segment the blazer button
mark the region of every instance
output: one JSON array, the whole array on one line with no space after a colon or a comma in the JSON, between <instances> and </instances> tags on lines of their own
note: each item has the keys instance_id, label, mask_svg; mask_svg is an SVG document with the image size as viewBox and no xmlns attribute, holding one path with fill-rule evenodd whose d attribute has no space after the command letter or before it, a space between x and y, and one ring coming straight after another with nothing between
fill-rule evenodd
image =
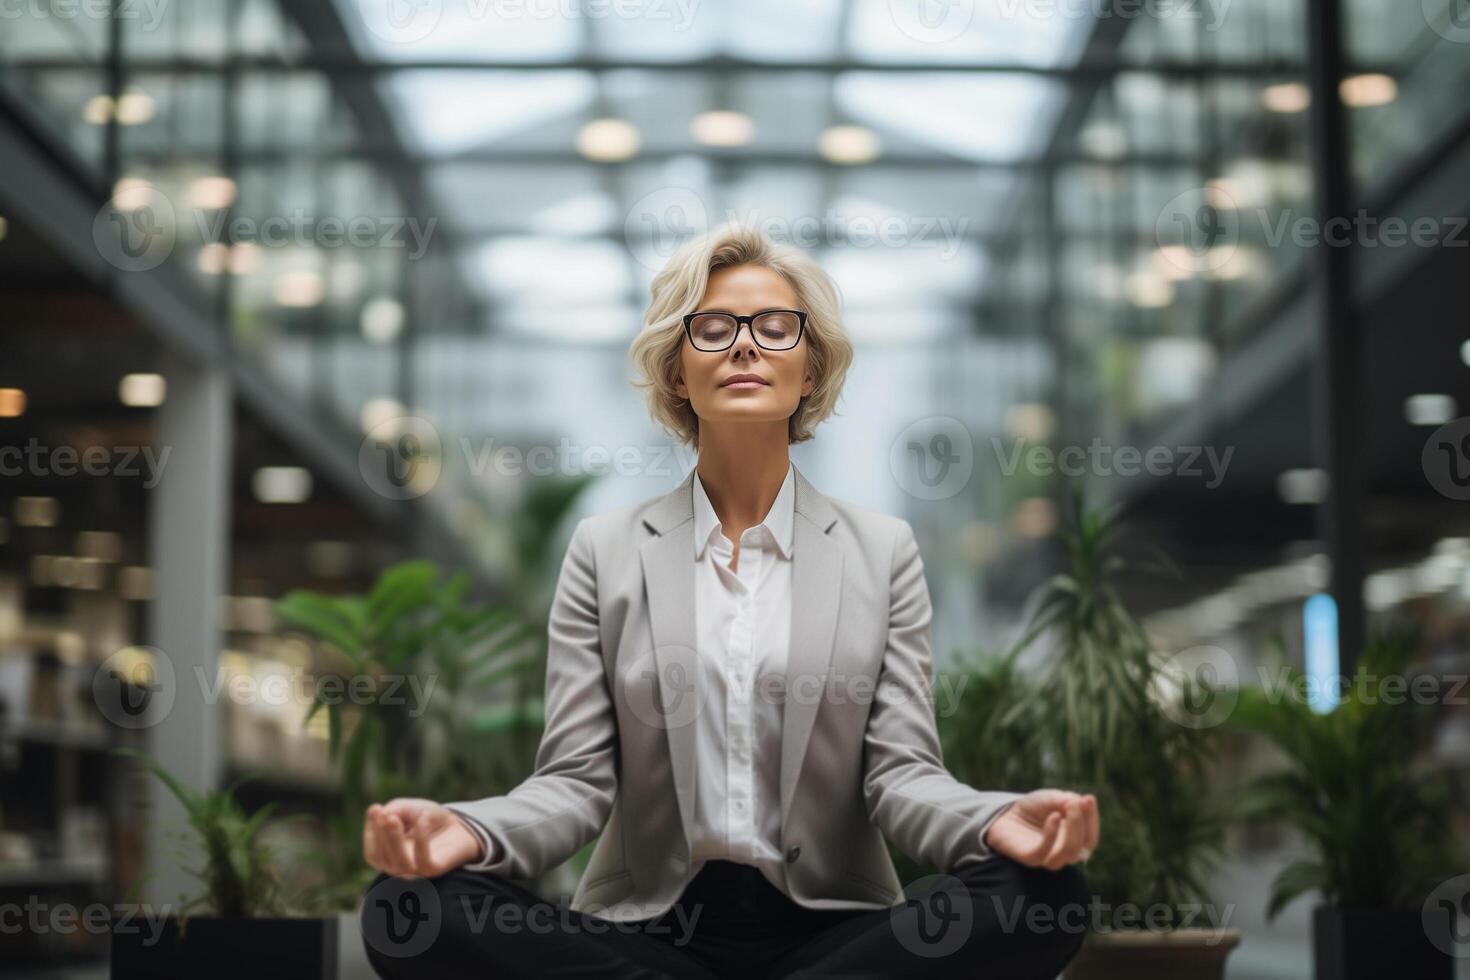
<instances>
[{"instance_id":1,"label":"blazer button","mask_svg":"<svg viewBox=\"0 0 1470 980\"><path fill-rule=\"evenodd\" d=\"M793 863L798 859L801 851L800 846L792 846L787 852L786 857L786 861L788 864Z\"/></svg>"}]
</instances>

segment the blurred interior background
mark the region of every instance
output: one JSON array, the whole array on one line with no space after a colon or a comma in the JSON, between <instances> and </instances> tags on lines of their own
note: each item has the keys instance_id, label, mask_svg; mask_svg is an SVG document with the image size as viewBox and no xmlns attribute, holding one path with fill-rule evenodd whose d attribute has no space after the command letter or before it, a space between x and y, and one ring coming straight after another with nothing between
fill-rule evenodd
<instances>
[{"instance_id":1,"label":"blurred interior background","mask_svg":"<svg viewBox=\"0 0 1470 980\"><path fill-rule=\"evenodd\" d=\"M1460 0L1223 0L1151 4L863 0L501 3L441 0L29 0L0 7L0 883L4 902L115 904L138 888L162 902L196 885L172 860L183 811L141 765L110 750L142 748L192 788L222 788L241 775L240 804L309 816L279 833L279 848L319 859L326 890L353 885L351 808L387 789L503 792L528 772L536 741L546 605L574 521L675 487L694 459L649 421L627 357L656 270L682 241L726 220L748 221L809 250L837 280L857 354L838 413L792 459L828 495L906 518L918 534L934 604L935 664L955 672L1007 650L1030 622L1036 590L1065 568L1071 494L1120 510L1123 554L1167 556L1174 571L1123 570L1117 594L1160 652L1217 650L1247 684L1279 635L1287 661L1319 674L1349 669L1375 623L1407 620L1421 628L1418 669L1464 677L1470 631L1469 443L1470 333L1464 314L1470 184L1470 12ZM1208 886L1245 934L1229 977L1308 977L1311 902L1265 917L1271 879L1308 845L1282 821L1235 822ZM405 720L348 705L310 712L317 679L423 662L447 685L409 759L383 746ZM103 971L107 937L55 929L0 936L5 970ZM1462 696L1443 702L1422 760L1462 787L1470 759L1470 713ZM1261 770L1271 751L1241 736L1214 755L1224 782ZM1329 607L1328 660L1309 659L1313 597ZM1321 246L1322 217L1360 212L1347 245ZM152 693L151 714L119 710L113 687ZM424 652L423 623L444 625L444 648ZM1388 217L1425 234L1392 240ZM357 771L331 751L357 745ZM574 885L575 863L545 886Z\"/></svg>"}]
</instances>

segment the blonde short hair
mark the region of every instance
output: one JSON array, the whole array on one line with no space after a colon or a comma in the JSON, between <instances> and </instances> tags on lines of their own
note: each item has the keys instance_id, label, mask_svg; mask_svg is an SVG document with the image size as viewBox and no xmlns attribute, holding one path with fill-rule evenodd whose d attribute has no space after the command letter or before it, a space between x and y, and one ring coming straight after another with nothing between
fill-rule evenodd
<instances>
[{"instance_id":1,"label":"blonde short hair","mask_svg":"<svg viewBox=\"0 0 1470 980\"><path fill-rule=\"evenodd\" d=\"M758 229L731 222L679 247L652 282L652 297L643 328L633 341L629 353L640 375L633 384L645 390L652 418L683 443L698 447L698 418L689 401L678 394L675 388L681 365L681 349L686 336L682 316L694 311L706 292L710 274L720 269L743 265L767 266L790 282L807 317L803 338L807 342L809 372L816 380L812 392L804 397L788 422L788 438L794 444L811 439L816 426L833 413L853 356L853 347L841 322L840 303L833 279L809 256L797 247L775 242Z\"/></svg>"}]
</instances>

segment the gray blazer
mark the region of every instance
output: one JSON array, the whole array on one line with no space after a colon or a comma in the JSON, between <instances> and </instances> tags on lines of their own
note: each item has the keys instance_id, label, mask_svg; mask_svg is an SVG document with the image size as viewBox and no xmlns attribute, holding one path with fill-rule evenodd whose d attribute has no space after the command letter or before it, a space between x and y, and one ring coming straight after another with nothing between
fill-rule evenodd
<instances>
[{"instance_id":1,"label":"gray blazer","mask_svg":"<svg viewBox=\"0 0 1470 980\"><path fill-rule=\"evenodd\" d=\"M549 618L545 724L533 774L506 795L447 805L476 824L494 845L479 869L512 878L531 878L562 863L602 832L570 906L612 920L648 919L667 910L692 877L688 844L694 804L695 718L704 707L696 683L692 470L675 491L577 524L561 569ZM823 496L796 469L791 632L783 722L780 785L782 838L791 897L811 909L879 908L903 902L901 886L883 839L942 871L994 856L981 834L1020 793L975 790L952 777L943 766L931 694L930 599L915 538L908 522Z\"/></svg>"}]
</instances>

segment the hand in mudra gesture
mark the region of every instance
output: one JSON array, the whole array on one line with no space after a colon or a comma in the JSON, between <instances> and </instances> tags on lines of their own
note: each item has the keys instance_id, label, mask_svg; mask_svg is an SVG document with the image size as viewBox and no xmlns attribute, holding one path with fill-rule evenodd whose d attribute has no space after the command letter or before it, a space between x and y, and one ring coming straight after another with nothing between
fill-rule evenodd
<instances>
[{"instance_id":1,"label":"hand in mudra gesture","mask_svg":"<svg viewBox=\"0 0 1470 980\"><path fill-rule=\"evenodd\" d=\"M372 867L391 875L413 875L431 878L440 876L483 856L479 840L452 811L431 800L399 797L384 804L372 804L366 811L363 835L364 858Z\"/></svg>"},{"instance_id":2,"label":"hand in mudra gesture","mask_svg":"<svg viewBox=\"0 0 1470 980\"><path fill-rule=\"evenodd\" d=\"M1099 837L1099 815L1095 796L1056 789L1042 789L1026 793L989 826L983 841L994 850L1028 866L1057 870L1078 860L1086 860L1096 847Z\"/></svg>"}]
</instances>

